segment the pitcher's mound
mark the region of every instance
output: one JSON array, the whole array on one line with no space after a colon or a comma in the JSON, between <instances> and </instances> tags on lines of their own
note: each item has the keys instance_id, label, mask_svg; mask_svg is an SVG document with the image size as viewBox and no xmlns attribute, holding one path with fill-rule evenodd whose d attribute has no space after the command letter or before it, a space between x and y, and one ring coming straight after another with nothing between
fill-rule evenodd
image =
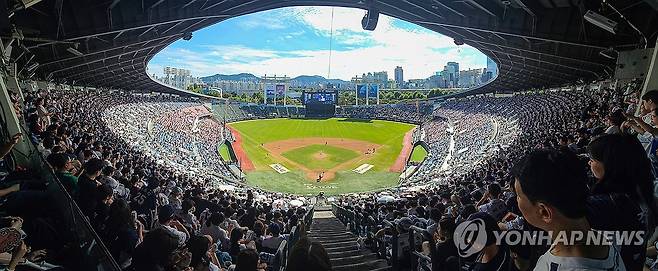
<instances>
[{"instance_id":1,"label":"pitcher's mound","mask_svg":"<svg viewBox=\"0 0 658 271\"><path fill-rule=\"evenodd\" d=\"M316 159L324 159L328 157L329 156L325 153L321 151L319 152L317 152L313 154L313 158Z\"/></svg>"}]
</instances>

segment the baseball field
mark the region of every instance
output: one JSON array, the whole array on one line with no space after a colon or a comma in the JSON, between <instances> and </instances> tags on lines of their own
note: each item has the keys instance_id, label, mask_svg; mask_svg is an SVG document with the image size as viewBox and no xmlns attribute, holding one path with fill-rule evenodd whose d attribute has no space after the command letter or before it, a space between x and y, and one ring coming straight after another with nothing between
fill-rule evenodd
<instances>
[{"instance_id":1,"label":"baseball field","mask_svg":"<svg viewBox=\"0 0 658 271\"><path fill-rule=\"evenodd\" d=\"M369 121L335 118L329 119L281 119L255 120L232 123L228 125L236 139L233 148L250 185L257 186L265 190L306 195L322 191L330 195L374 190L394 186L398 183L399 177L412 150L411 136L415 126L410 124L376 120Z\"/></svg>"}]
</instances>

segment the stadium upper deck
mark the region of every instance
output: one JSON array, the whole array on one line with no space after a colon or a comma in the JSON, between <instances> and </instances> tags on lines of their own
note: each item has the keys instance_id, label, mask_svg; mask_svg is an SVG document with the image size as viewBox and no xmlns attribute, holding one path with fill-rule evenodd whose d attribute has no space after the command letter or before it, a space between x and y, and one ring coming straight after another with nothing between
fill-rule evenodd
<instances>
[{"instance_id":1,"label":"stadium upper deck","mask_svg":"<svg viewBox=\"0 0 658 271\"><path fill-rule=\"evenodd\" d=\"M498 78L488 85L469 91L469 94L506 90L521 90L562 85L582 80L589 80L608 76L614 72L616 62L599 54L608 49L622 50L654 45L658 28L658 4L650 0L619 0L605 4L599 1L565 0L477 0L456 1L436 0L368 0L294 1L260 0L241 1L231 0L198 0L176 1L154 0L132 1L121 0L105 1L80 0L70 1L21 1L36 3L28 8L12 12L14 1L0 1L0 30L6 45L13 33L22 32L21 47L16 42L10 56L16 59L21 76L28 77L32 72L38 78L98 87L120 88L129 90L171 92L177 91L153 81L146 73L147 62L158 52L176 40L191 38L194 31L229 18L259 11L289 6L312 5L328 5L368 9L412 22L454 38L457 44L466 43L480 50L496 62L500 70ZM589 10L593 10L618 22L615 35L585 21L583 15ZM34 62L40 65L28 69Z\"/></svg>"}]
</instances>

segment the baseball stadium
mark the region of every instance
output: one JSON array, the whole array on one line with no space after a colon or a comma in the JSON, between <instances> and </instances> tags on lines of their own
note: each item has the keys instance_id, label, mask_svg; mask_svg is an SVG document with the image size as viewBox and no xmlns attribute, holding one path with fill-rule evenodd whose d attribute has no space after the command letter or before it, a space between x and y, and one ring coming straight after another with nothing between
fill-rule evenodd
<instances>
[{"instance_id":1,"label":"baseball stadium","mask_svg":"<svg viewBox=\"0 0 658 271\"><path fill-rule=\"evenodd\" d=\"M185 0L0 0L0 241L0 270L195 271L460 271L658 270L658 1L652 0Z\"/></svg>"},{"instance_id":2,"label":"baseball stadium","mask_svg":"<svg viewBox=\"0 0 658 271\"><path fill-rule=\"evenodd\" d=\"M246 176L247 183L269 190L299 194L316 193L323 191L329 194L337 194L367 191L395 186L398 182L412 151L411 139L416 125L387 121L373 120L367 121L338 118L329 119L284 119L243 121L227 124L236 137L232 148Z\"/></svg>"}]
</instances>

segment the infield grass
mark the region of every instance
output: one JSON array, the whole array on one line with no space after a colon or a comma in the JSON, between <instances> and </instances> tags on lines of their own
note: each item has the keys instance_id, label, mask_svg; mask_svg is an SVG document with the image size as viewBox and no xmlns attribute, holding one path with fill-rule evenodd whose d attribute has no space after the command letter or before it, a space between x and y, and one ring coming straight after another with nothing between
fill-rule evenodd
<instances>
[{"instance_id":1,"label":"infield grass","mask_svg":"<svg viewBox=\"0 0 658 271\"><path fill-rule=\"evenodd\" d=\"M295 149L282 153L283 156L295 162L298 162L310 169L330 169L359 156L359 154L353 151L328 145L311 145ZM324 157L320 159L316 157L320 155L322 153Z\"/></svg>"},{"instance_id":2,"label":"infield grass","mask_svg":"<svg viewBox=\"0 0 658 271\"><path fill-rule=\"evenodd\" d=\"M328 194L337 194L361 191L367 191L397 185L399 173L389 172L389 168L393 165L402 148L405 133L412 129L414 125L403 123L376 120L368 121L356 121L338 118L329 119L277 119L244 121L228 124L239 132L242 138L242 147L255 166L255 171L246 172L248 183L267 190L298 194L316 193L323 190ZM364 160L359 160L358 164L350 165L350 170L337 172L334 179L320 183L307 179L304 173L286 161L274 158L262 145L266 143L283 140L308 137L331 138L341 138L365 141L380 145L376 152ZM363 163L374 165L372 169L364 174L358 174L350 171ZM275 173L268 165L278 163L288 168L291 172L284 174ZM314 163L313 159L287 159L301 161L306 165Z\"/></svg>"}]
</instances>

